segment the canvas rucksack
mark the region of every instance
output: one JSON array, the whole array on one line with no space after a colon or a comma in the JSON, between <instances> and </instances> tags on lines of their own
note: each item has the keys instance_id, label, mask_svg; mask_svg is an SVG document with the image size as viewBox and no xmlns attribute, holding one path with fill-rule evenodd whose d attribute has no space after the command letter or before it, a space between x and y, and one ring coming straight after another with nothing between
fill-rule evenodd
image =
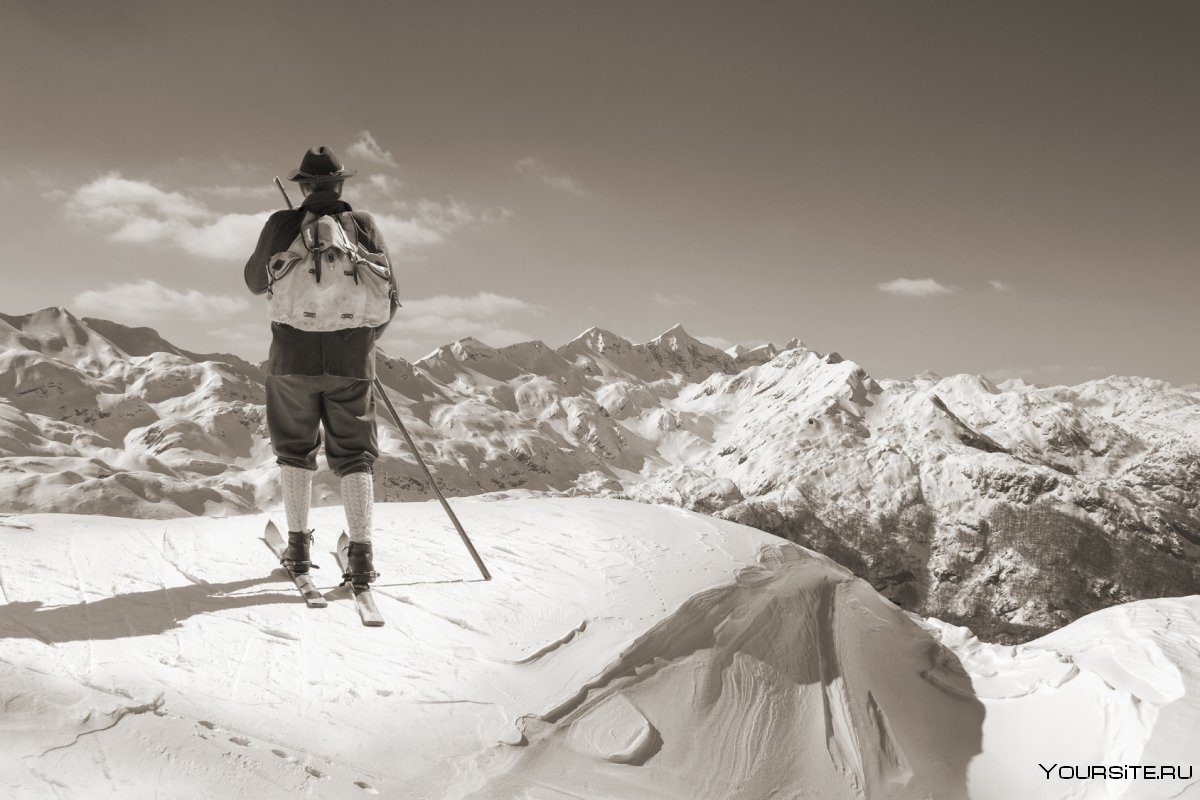
<instances>
[{"instance_id":1,"label":"canvas rucksack","mask_svg":"<svg viewBox=\"0 0 1200 800\"><path fill-rule=\"evenodd\" d=\"M389 321L394 300L390 280L391 268L384 254L371 252L359 243L357 225L350 212L317 217L306 211L298 235L288 250L273 255L268 264L268 302L271 320L309 331L329 331L359 327L374 327Z\"/></svg>"}]
</instances>

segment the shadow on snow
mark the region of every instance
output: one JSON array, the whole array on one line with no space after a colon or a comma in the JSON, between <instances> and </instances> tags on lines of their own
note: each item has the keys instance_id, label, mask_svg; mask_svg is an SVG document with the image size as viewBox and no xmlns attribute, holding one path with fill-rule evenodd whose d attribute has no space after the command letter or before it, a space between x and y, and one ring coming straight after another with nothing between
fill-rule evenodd
<instances>
[{"instance_id":1,"label":"shadow on snow","mask_svg":"<svg viewBox=\"0 0 1200 800\"><path fill-rule=\"evenodd\" d=\"M46 606L40 601L19 601L0 606L0 639L21 638L35 639L47 644L155 635L181 627L182 622L195 615L233 609L281 603L303 604L303 599L295 590L233 594L259 585L288 579L281 569L271 575L221 583L198 583L123 594L67 605Z\"/></svg>"}]
</instances>

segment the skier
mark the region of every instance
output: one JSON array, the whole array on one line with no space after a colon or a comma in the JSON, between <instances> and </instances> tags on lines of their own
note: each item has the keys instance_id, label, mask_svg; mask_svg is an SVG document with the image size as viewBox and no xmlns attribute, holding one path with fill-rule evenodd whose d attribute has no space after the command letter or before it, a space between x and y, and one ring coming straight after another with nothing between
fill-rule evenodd
<instances>
[{"instance_id":1,"label":"skier","mask_svg":"<svg viewBox=\"0 0 1200 800\"><path fill-rule=\"evenodd\" d=\"M353 210L341 197L344 180L354 175L328 147L314 147L307 151L288 179L298 183L304 199L299 208L275 212L266 222L255 249L244 267L245 282L253 294L269 294L272 336L266 377L266 416L269 435L279 467L289 538L281 562L299 575L310 571L313 531L307 527L312 481L323 427L327 463L338 477L350 540L344 580L363 587L375 578L371 537L373 494L373 464L379 456L372 384L375 374L375 344L398 308L396 281L381 233L369 213ZM366 313L362 313L362 292L374 292Z\"/></svg>"}]
</instances>

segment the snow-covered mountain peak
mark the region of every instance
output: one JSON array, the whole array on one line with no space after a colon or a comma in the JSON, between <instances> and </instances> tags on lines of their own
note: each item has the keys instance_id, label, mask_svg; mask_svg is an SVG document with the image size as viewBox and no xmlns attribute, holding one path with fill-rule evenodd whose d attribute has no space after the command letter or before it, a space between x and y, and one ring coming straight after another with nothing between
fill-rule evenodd
<instances>
[{"instance_id":1,"label":"snow-covered mountain peak","mask_svg":"<svg viewBox=\"0 0 1200 800\"><path fill-rule=\"evenodd\" d=\"M558 349L561 354L565 355L569 352L573 355L581 351L586 350L599 355L620 354L628 352L632 347L632 342L610 331L598 327L592 326Z\"/></svg>"},{"instance_id":2,"label":"snow-covered mountain peak","mask_svg":"<svg viewBox=\"0 0 1200 800\"><path fill-rule=\"evenodd\" d=\"M786 342L780 349L780 351L786 351L796 349L807 350L812 351L803 341L796 337L793 337Z\"/></svg>"},{"instance_id":3,"label":"snow-covered mountain peak","mask_svg":"<svg viewBox=\"0 0 1200 800\"><path fill-rule=\"evenodd\" d=\"M572 364L564 358L555 350L540 340L514 343L498 350L503 357L529 373L564 380L570 377L574 378Z\"/></svg>"},{"instance_id":4,"label":"snow-covered mountain peak","mask_svg":"<svg viewBox=\"0 0 1200 800\"><path fill-rule=\"evenodd\" d=\"M780 351L770 342L750 348L742 344L736 344L723 351L733 358L735 369L740 372L748 367L770 362Z\"/></svg>"},{"instance_id":5,"label":"snow-covered mountain peak","mask_svg":"<svg viewBox=\"0 0 1200 800\"><path fill-rule=\"evenodd\" d=\"M716 372L733 372L735 360L722 350L707 344L688 334L681 324L677 324L662 334L646 343L635 346L635 350L646 355L649 363L662 374L677 374L693 382L699 382Z\"/></svg>"},{"instance_id":6,"label":"snow-covered mountain peak","mask_svg":"<svg viewBox=\"0 0 1200 800\"><path fill-rule=\"evenodd\" d=\"M122 352L111 342L89 329L85 323L63 307L48 307L29 314L18 316L0 315L8 330L0 329L0 343L7 348L27 349L93 374L102 374L114 364L123 360L128 354Z\"/></svg>"},{"instance_id":7,"label":"snow-covered mountain peak","mask_svg":"<svg viewBox=\"0 0 1200 800\"><path fill-rule=\"evenodd\" d=\"M70 328L81 328L83 323L66 308L61 306L49 306L24 315L17 315L13 316L0 314L0 318L12 325L30 333L58 333Z\"/></svg>"},{"instance_id":8,"label":"snow-covered mountain peak","mask_svg":"<svg viewBox=\"0 0 1200 800\"><path fill-rule=\"evenodd\" d=\"M504 381L511 380L525 371L506 358L500 351L473 337L463 337L448 345L444 345L416 362L415 366L425 371L444 383L452 383L458 375L466 371L482 374L493 380Z\"/></svg>"},{"instance_id":9,"label":"snow-covered mountain peak","mask_svg":"<svg viewBox=\"0 0 1200 800\"><path fill-rule=\"evenodd\" d=\"M684 347L693 342L700 342L686 331L682 323L677 323L650 341L652 342L666 344L667 346Z\"/></svg>"}]
</instances>

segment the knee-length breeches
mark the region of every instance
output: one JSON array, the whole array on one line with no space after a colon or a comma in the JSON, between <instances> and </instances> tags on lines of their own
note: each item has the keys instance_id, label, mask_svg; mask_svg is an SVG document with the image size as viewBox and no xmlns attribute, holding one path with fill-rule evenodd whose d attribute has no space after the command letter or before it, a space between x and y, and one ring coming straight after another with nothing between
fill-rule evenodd
<instances>
[{"instance_id":1,"label":"knee-length breeches","mask_svg":"<svg viewBox=\"0 0 1200 800\"><path fill-rule=\"evenodd\" d=\"M316 470L316 455L321 443L321 429L324 429L326 459L331 469L340 476L356 472L370 472L379 455L375 411L375 399L370 380L331 376L269 375L266 380L266 419L272 445L278 464L312 470Z\"/></svg>"}]
</instances>

